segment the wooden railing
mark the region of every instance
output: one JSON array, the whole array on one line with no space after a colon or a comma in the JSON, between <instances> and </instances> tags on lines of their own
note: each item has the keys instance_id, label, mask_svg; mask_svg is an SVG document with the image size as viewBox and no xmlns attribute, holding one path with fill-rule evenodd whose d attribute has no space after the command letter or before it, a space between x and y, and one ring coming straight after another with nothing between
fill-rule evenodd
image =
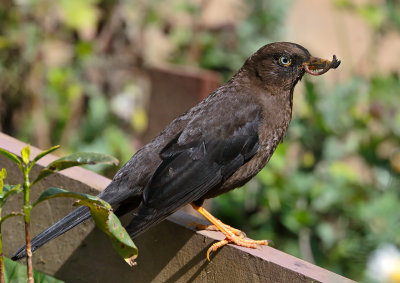
<instances>
[{"instance_id":1,"label":"wooden railing","mask_svg":"<svg viewBox=\"0 0 400 283\"><path fill-rule=\"evenodd\" d=\"M249 249L228 245L213 253L210 262L206 260L206 250L216 240L221 240L223 236L219 232L205 231L195 231L189 227L188 223L204 221L179 210L162 223L135 239L135 243L139 249L138 265L130 268L116 253L105 235L95 228L90 220L45 245L34 254L34 268L68 282L266 282L354 282L348 279L324 269L270 247L262 247L255 249ZM85 169L79 168L72 168L46 178L35 186L32 191L32 199L36 198L41 192L51 186L61 187L73 191L77 191L96 195L107 186L110 180ZM46 201L33 210L32 227L34 235L58 220L73 209L71 200L65 199ZM5 255L10 256L24 241L22 219L15 218L5 222L2 230ZM6 182L12 184L21 182L22 177L17 167L6 158L0 155L0 168L6 168L8 173ZM0 147L19 155L20 150L25 144L0 132ZM21 207L22 197L18 196L11 199L6 205L5 211L14 211ZM34 169L35 173L57 157L49 156L39 162ZM38 149L31 147L32 156L38 153Z\"/></svg>"}]
</instances>

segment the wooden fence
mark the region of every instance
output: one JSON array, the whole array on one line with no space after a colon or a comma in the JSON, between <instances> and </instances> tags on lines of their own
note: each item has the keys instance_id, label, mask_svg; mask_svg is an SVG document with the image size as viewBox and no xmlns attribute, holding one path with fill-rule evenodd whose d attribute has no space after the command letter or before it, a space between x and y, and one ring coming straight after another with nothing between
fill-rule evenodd
<instances>
[{"instance_id":1,"label":"wooden fence","mask_svg":"<svg viewBox=\"0 0 400 283\"><path fill-rule=\"evenodd\" d=\"M213 253L209 263L206 259L206 251L213 242L223 238L221 233L209 231L196 231L187 226L190 222L204 221L179 210L162 223L134 240L139 249L138 265L130 268L112 248L108 238L99 231L90 220L45 245L34 254L34 267L67 282L335 282L354 282L346 278L270 247L262 247L255 249L249 249L228 245ZM51 186L97 195L111 180L81 168L72 168L46 178L36 185L32 192L32 199L36 198L41 192ZM58 220L72 210L72 200L64 199L46 201L33 210L32 229L34 235ZM3 245L6 255L10 256L23 242L23 219L14 218L5 222L3 229ZM6 158L0 155L0 168L6 168L8 174L6 182L12 184L21 182L22 177L17 167ZM25 144L0 132L0 147L19 155L21 149ZM5 212L18 210L21 206L22 196L12 198L5 208ZM33 174L57 157L49 156L40 161L33 170ZM31 146L32 155L38 154L39 150Z\"/></svg>"}]
</instances>

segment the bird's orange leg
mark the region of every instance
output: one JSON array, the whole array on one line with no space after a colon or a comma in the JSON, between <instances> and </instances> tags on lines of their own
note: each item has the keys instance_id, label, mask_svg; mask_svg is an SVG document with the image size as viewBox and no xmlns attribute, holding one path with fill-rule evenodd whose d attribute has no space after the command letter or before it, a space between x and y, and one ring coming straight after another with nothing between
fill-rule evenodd
<instances>
[{"instance_id":1,"label":"bird's orange leg","mask_svg":"<svg viewBox=\"0 0 400 283\"><path fill-rule=\"evenodd\" d=\"M233 243L239 246L250 248L255 248L259 245L268 245L268 240L257 240L245 239L245 234L239 230L226 225L209 213L207 210L200 206L197 206L192 203L192 207L201 214L214 225L213 226L224 234L226 239L213 244L207 251L207 259L210 260L209 256L211 252L215 252L217 250L221 247L229 243Z\"/></svg>"}]
</instances>

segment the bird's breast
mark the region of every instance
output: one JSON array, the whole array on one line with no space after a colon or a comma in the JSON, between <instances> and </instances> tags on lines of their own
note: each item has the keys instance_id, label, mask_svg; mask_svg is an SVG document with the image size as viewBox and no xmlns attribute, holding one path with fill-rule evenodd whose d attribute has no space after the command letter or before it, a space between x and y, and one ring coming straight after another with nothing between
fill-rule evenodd
<instances>
[{"instance_id":1,"label":"bird's breast","mask_svg":"<svg viewBox=\"0 0 400 283\"><path fill-rule=\"evenodd\" d=\"M238 187L242 186L252 178L267 164L275 150L286 134L291 118L292 110L289 98L286 102L280 105L277 103L273 103L264 108L263 116L260 124L258 130L259 141L260 147L257 153L247 162L242 166L217 189L212 190L205 198L210 198L214 197Z\"/></svg>"},{"instance_id":2,"label":"bird's breast","mask_svg":"<svg viewBox=\"0 0 400 283\"><path fill-rule=\"evenodd\" d=\"M286 133L287 127L286 125L281 125L283 126L275 131L271 131L267 133L266 131L260 131L260 147L257 153L247 162L242 166L230 177L223 183L221 187L211 191L203 198L212 198L236 188L242 186L246 183L252 178L267 164L271 157L273 153Z\"/></svg>"}]
</instances>

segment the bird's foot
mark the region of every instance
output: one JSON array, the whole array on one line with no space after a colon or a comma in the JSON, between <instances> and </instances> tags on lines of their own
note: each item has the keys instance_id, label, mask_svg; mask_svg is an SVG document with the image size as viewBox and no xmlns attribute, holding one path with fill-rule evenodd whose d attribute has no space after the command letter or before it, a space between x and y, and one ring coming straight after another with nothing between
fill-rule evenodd
<instances>
[{"instance_id":1,"label":"bird's foot","mask_svg":"<svg viewBox=\"0 0 400 283\"><path fill-rule=\"evenodd\" d=\"M195 226L197 230L217 231L221 231L214 225L206 225L192 222L192 223L188 224L191 226ZM224 227L235 235L240 237L245 238L246 236L246 234L242 231L238 229L232 227L228 225L221 222L220 224L224 226Z\"/></svg>"},{"instance_id":2,"label":"bird's foot","mask_svg":"<svg viewBox=\"0 0 400 283\"><path fill-rule=\"evenodd\" d=\"M254 240L245 238L245 234L241 231L223 223L212 215L206 210L203 207L192 204L193 208L200 213L214 225L204 225L198 224L194 226L201 228L205 228L208 230L217 230L222 232L226 238L223 240L213 244L207 251L207 259L210 260L210 256L211 252L215 252L217 250L221 247L229 243L232 243L239 246L250 248L255 248L259 245L268 245L270 241L264 240Z\"/></svg>"},{"instance_id":3,"label":"bird's foot","mask_svg":"<svg viewBox=\"0 0 400 283\"><path fill-rule=\"evenodd\" d=\"M253 248L253 249L257 248L257 245L268 245L270 241L266 240L259 240L245 239L244 237L240 236L232 235L234 236L230 235L223 240L213 244L207 251L207 258L210 262L210 255L211 253L216 251L221 247L228 244L228 243L232 243L238 246L240 246L248 248Z\"/></svg>"}]
</instances>

